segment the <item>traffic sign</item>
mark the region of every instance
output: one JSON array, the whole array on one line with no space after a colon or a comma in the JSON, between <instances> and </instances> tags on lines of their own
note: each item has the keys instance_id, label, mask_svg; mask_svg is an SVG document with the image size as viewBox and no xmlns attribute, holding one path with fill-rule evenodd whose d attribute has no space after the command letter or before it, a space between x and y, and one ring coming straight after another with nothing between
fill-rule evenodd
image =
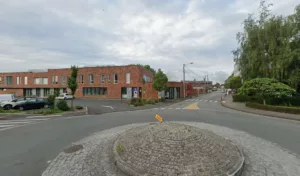
<instances>
[{"instance_id":1,"label":"traffic sign","mask_svg":"<svg viewBox=\"0 0 300 176\"><path fill-rule=\"evenodd\" d=\"M157 114L156 113L155 117L161 124L163 122L163 118Z\"/></svg>"}]
</instances>

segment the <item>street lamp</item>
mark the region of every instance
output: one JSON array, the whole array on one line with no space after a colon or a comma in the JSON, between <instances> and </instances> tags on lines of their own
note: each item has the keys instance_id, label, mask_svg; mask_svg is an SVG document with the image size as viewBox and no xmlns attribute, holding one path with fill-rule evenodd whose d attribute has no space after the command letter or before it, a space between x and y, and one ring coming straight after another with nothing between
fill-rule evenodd
<instances>
[{"instance_id":1,"label":"street lamp","mask_svg":"<svg viewBox=\"0 0 300 176\"><path fill-rule=\"evenodd\" d=\"M191 63L183 64L183 96L185 99L186 95L186 91L185 80L185 69L186 65L190 64L194 64L193 63L192 61Z\"/></svg>"}]
</instances>

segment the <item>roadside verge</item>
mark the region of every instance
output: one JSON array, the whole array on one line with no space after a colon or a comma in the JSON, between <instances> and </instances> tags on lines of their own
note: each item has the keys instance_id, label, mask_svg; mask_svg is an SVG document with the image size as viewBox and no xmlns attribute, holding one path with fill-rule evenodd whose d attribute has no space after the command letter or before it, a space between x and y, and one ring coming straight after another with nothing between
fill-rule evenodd
<instances>
[{"instance_id":1,"label":"roadside verge","mask_svg":"<svg viewBox=\"0 0 300 176\"><path fill-rule=\"evenodd\" d=\"M221 105L227 108L231 109L248 113L260 115L272 117L287 119L291 120L295 120L300 121L300 115L290 114L286 113L282 113L270 111L262 110L251 108L246 106L245 103L238 103L232 102L232 98L230 97L222 97L221 102L220 100Z\"/></svg>"}]
</instances>

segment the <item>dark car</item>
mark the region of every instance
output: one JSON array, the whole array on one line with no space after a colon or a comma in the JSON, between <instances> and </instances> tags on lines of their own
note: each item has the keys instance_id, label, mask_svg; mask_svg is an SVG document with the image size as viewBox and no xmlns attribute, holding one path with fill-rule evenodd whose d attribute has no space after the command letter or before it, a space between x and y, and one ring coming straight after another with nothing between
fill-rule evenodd
<instances>
[{"instance_id":1,"label":"dark car","mask_svg":"<svg viewBox=\"0 0 300 176\"><path fill-rule=\"evenodd\" d=\"M27 100L23 102L22 103L15 106L14 109L25 110L35 109L46 108L48 107L47 103L42 99L31 99Z\"/></svg>"}]
</instances>

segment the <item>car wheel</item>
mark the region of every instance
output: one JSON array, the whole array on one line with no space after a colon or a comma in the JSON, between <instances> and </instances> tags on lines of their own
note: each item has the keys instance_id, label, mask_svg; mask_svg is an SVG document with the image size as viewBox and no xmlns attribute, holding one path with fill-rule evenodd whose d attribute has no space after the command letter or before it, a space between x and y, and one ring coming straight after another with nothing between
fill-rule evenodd
<instances>
[{"instance_id":1,"label":"car wheel","mask_svg":"<svg viewBox=\"0 0 300 176\"><path fill-rule=\"evenodd\" d=\"M64 97L64 101L65 100L68 98Z\"/></svg>"},{"instance_id":2,"label":"car wheel","mask_svg":"<svg viewBox=\"0 0 300 176\"><path fill-rule=\"evenodd\" d=\"M21 105L19 108L20 111L23 111L24 109L23 105L22 107Z\"/></svg>"},{"instance_id":3,"label":"car wheel","mask_svg":"<svg viewBox=\"0 0 300 176\"><path fill-rule=\"evenodd\" d=\"M12 105L5 105L4 108L6 110L12 109Z\"/></svg>"}]
</instances>

